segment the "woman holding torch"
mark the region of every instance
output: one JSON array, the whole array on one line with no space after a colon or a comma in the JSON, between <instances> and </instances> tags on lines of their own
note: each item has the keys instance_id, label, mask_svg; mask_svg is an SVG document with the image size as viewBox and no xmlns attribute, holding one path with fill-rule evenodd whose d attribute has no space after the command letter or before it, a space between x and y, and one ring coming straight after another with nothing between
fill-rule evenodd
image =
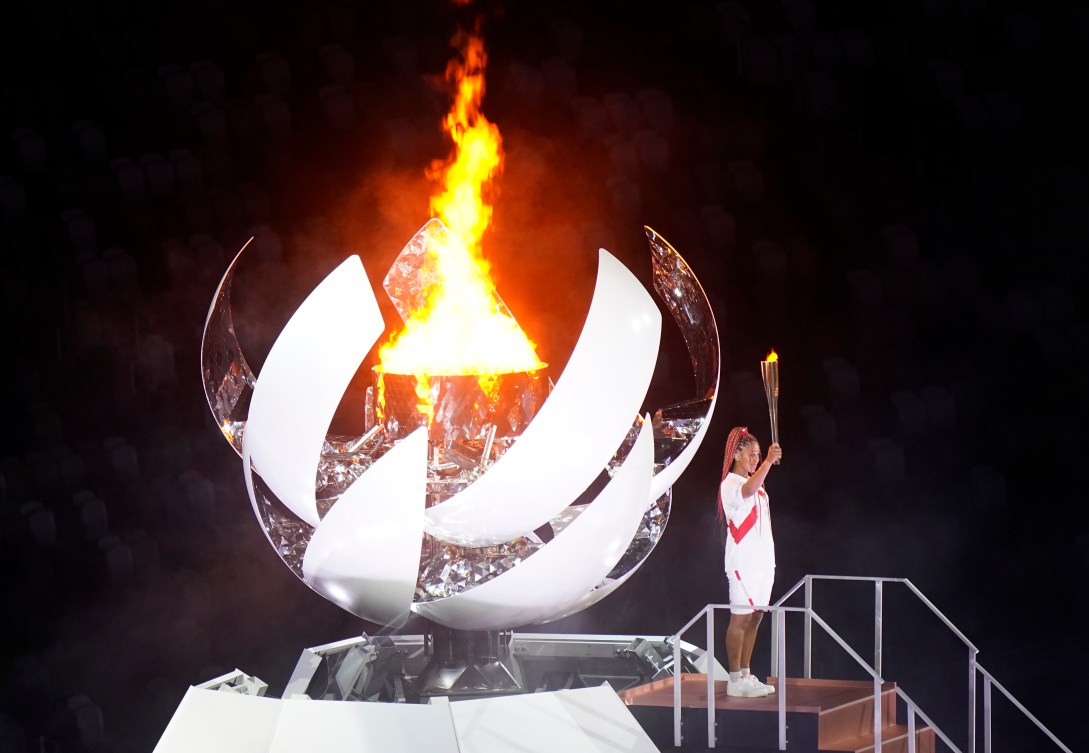
<instances>
[{"instance_id":1,"label":"woman holding torch","mask_svg":"<svg viewBox=\"0 0 1089 753\"><path fill-rule=\"evenodd\" d=\"M731 616L725 639L730 673L726 691L729 696L758 697L774 692L774 687L760 682L749 670L751 658L762 616L761 608L769 605L774 576L775 558L768 496L763 486L770 469L783 457L779 443L773 442L761 463L759 441L744 427L735 427L730 432L725 449L723 471L719 494L717 515L726 523L725 566L729 581Z\"/></svg>"}]
</instances>

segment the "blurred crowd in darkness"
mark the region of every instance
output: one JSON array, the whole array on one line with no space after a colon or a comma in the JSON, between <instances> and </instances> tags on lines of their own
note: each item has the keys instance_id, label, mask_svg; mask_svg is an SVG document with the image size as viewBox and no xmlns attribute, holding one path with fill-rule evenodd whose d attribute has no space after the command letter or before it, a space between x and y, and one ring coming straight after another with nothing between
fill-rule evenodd
<instances>
[{"instance_id":1,"label":"blurred crowd in darkness","mask_svg":"<svg viewBox=\"0 0 1089 753\"><path fill-rule=\"evenodd\" d=\"M360 253L374 282L428 216L426 167L450 150L438 126L448 102L441 81L454 31L481 12L490 55L485 113L502 129L507 156L486 248L502 294L558 377L588 305L599 246L650 280L643 224L653 226L686 256L711 298L723 338L723 375L718 412L697 462L675 488L671 526L645 567L611 599L545 630L667 635L725 592L713 509L722 443L731 425L748 425L767 443L767 412L757 364L772 346L781 354L783 467L774 480L780 594L806 572L909 577L981 648L980 661L1074 748L1087 740L1076 716L1089 663L1081 628L1088 614L1089 539L1079 467L1089 400L1089 339L1084 298L1089 268L1088 97L1089 6L1044 11L1033 4L971 0L820 4L807 0L587 4L528 1L456 9L452 3L57 3L38 3L8 24L0 91L0 233L4 334L4 430L0 438L0 578L6 637L0 660L0 749L7 751L139 751L151 749L187 687L239 667L281 691L300 649L380 628L360 622L310 592L283 567L253 520L236 458L210 419L200 384L199 351L204 315L225 265L252 235L236 279L235 321L254 370L297 303L346 254ZM911 612L912 637L888 653L905 684L924 673L963 698L964 656L935 669L935 626ZM647 408L689 397L692 381L683 343L668 324L661 362ZM365 366L333 423L345 434L359 429ZM864 636L873 592L841 593L826 608L860 611Z\"/></svg>"}]
</instances>

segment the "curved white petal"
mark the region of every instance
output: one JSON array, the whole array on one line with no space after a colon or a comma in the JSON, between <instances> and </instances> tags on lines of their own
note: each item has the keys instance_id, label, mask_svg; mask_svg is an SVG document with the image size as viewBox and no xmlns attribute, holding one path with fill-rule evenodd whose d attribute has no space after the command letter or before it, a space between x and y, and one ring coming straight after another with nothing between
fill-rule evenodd
<instances>
[{"instance_id":1,"label":"curved white petal","mask_svg":"<svg viewBox=\"0 0 1089 753\"><path fill-rule=\"evenodd\" d=\"M589 486L621 444L646 393L657 359L661 328L661 313L643 286L616 258L601 248L596 287L583 330L562 375L542 407L523 434L489 471L465 490L426 511L426 531L440 538L464 546L495 545L532 531L555 516Z\"/></svg>"},{"instance_id":2,"label":"curved white petal","mask_svg":"<svg viewBox=\"0 0 1089 753\"><path fill-rule=\"evenodd\" d=\"M609 573L624 553L639 525L646 508L645 502L653 467L653 436L648 416L628 457L598 497L554 539L510 571L471 589L439 601L416 604L414 610L427 618L456 629L487 630L526 624L539 620L578 600Z\"/></svg>"},{"instance_id":3,"label":"curved white petal","mask_svg":"<svg viewBox=\"0 0 1089 753\"><path fill-rule=\"evenodd\" d=\"M383 456L345 491L322 520L311 538L303 560L303 575L308 584L326 598L359 617L385 625L400 626L409 614L418 574L427 478L427 432L422 427L400 442Z\"/></svg>"},{"instance_id":4,"label":"curved white petal","mask_svg":"<svg viewBox=\"0 0 1089 753\"><path fill-rule=\"evenodd\" d=\"M535 624L547 623L556 621L572 615L584 610L608 596L629 579L639 568L645 560L644 559L622 575L606 585L588 591L577 600L550 614L535 621Z\"/></svg>"},{"instance_id":5,"label":"curved white petal","mask_svg":"<svg viewBox=\"0 0 1089 753\"><path fill-rule=\"evenodd\" d=\"M315 496L315 477L325 436L337 407L354 373L385 325L359 256L352 256L344 261L311 293L287 323L271 349L255 385L244 435L244 454L252 459L253 467L283 504L311 526L319 525Z\"/></svg>"}]
</instances>

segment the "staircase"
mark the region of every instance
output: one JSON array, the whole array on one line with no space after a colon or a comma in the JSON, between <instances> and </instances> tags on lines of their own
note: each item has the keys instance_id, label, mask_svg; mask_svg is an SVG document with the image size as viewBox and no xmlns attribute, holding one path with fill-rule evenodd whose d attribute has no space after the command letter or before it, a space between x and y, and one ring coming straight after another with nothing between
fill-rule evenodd
<instances>
[{"instance_id":1,"label":"staircase","mask_svg":"<svg viewBox=\"0 0 1089 753\"><path fill-rule=\"evenodd\" d=\"M786 690L788 750L803 753L828 753L835 752L871 753L874 749L873 720L873 684L865 681L788 678ZM760 698L735 698L726 696L726 681L715 681L716 750L753 752L777 749L770 744L776 739L778 700L775 694ZM619 695L661 750L674 750L672 733L673 676L623 691ZM707 750L706 721L707 699L707 678L705 674L682 674L682 726L686 729L681 750ZM884 682L881 693L882 753L908 753L908 727L896 722L896 683ZM915 753L935 753L935 732L927 726L917 726Z\"/></svg>"},{"instance_id":2,"label":"staircase","mask_svg":"<svg viewBox=\"0 0 1089 753\"><path fill-rule=\"evenodd\" d=\"M969 679L966 753L976 753L979 702L978 685L982 678L982 732L984 753L991 753L991 691L997 690L1064 753L1072 752L978 662L978 649L908 579L854 576L807 575L766 610L772 621L771 683L781 678L785 685L775 695L754 699L727 698L724 681L710 681L724 675L714 656L716 612L729 610L729 604L708 604L669 639L673 646L672 668L681 668L681 645L684 634L702 620L706 629L706 649L699 668L712 674L681 673L679 688L671 676L624 692L621 696L655 742L663 749L704 750L711 748L750 752L784 750L824 753L838 751L897 753L933 753L938 739L954 753L963 749L932 721L905 691L882 677L884 608L885 585L906 587L968 650ZM819 581L846 581L872 588L874 608L872 665L850 646L814 609L814 584ZM824 631L873 681L819 680L812 677L812 636L815 628ZM786 616L791 613L803 616L803 678L784 678L786 650ZM804 607L787 606L787 601L799 591L804 595ZM897 722L897 708L902 701L908 724ZM875 717L881 733L875 738ZM668 725L671 735L662 731Z\"/></svg>"}]
</instances>

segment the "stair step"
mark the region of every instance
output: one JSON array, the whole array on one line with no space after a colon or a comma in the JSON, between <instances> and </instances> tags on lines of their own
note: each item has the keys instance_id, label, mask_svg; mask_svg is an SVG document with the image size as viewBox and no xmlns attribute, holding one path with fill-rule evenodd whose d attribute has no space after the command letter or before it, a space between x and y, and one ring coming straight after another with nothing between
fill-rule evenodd
<instances>
[{"instance_id":1,"label":"stair step","mask_svg":"<svg viewBox=\"0 0 1089 753\"><path fill-rule=\"evenodd\" d=\"M835 750L835 744L842 740L854 740L862 736L867 736L872 740L874 725L874 697L870 693L837 704L822 707L819 720L819 743L821 748ZM896 724L896 693L892 683L885 683L881 695L881 714L880 727L885 728Z\"/></svg>"},{"instance_id":2,"label":"stair step","mask_svg":"<svg viewBox=\"0 0 1089 753\"><path fill-rule=\"evenodd\" d=\"M820 743L820 751L849 751L853 753L874 753L874 739L872 734L865 734L850 738L841 739L831 744ZM882 729L883 753L908 753L908 729L906 725L895 724ZM933 730L928 727L916 727L916 753L935 753L935 736Z\"/></svg>"}]
</instances>

